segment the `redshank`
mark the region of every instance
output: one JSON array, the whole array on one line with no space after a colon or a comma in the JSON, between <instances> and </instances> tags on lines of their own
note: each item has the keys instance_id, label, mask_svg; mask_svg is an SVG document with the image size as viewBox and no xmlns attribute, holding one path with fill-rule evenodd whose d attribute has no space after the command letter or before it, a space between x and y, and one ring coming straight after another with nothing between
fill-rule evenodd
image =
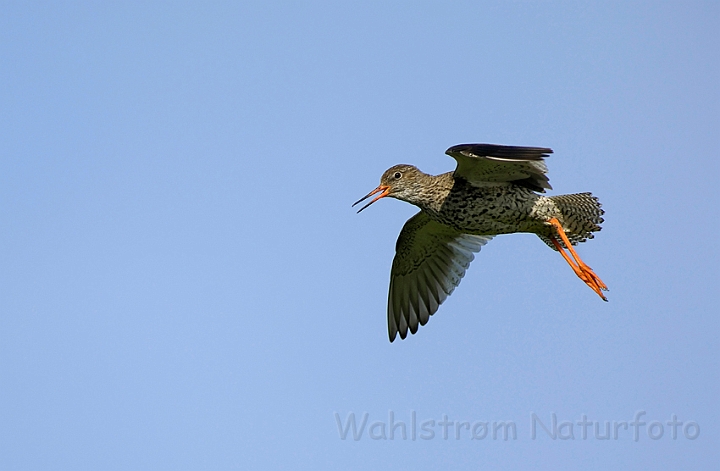
<instances>
[{"instance_id":1,"label":"redshank","mask_svg":"<svg viewBox=\"0 0 720 471\"><path fill-rule=\"evenodd\" d=\"M535 234L551 248L559 252L578 277L605 301L606 285L578 255L572 246L593 238L593 232L600 231L604 212L598 199L589 192L548 197L540 194L552 188L546 175L547 169L543 159L553 152L550 148L508 146L485 144L461 144L449 148L446 152L458 162L455 171L434 176L423 173L414 166L402 164L391 167L382 175L379 186L357 202L353 206L379 193L376 197L360 209L358 213L383 197L392 197L418 206L421 210L406 222L399 235L391 271L388 301L388 332L391 343L398 335L405 340L408 330L414 335L459 284L476 252L496 235L522 232Z\"/></svg>"}]
</instances>

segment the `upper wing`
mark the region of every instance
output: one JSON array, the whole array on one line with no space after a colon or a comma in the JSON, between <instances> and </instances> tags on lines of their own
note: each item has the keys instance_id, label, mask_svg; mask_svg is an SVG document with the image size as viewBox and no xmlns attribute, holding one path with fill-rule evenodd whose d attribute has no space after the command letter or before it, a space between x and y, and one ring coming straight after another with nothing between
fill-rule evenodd
<instances>
[{"instance_id":1,"label":"upper wing","mask_svg":"<svg viewBox=\"0 0 720 471\"><path fill-rule=\"evenodd\" d=\"M454 177L460 177L471 183L480 184L491 182L511 182L541 192L551 188L546 174L548 170L543 160L553 152L550 148L506 146L487 144L461 144L449 148L446 153L454 158L458 164L454 173Z\"/></svg>"},{"instance_id":2,"label":"upper wing","mask_svg":"<svg viewBox=\"0 0 720 471\"><path fill-rule=\"evenodd\" d=\"M414 334L420 325L425 325L431 316L459 284L476 252L493 237L491 236L479 236L460 233L452 228L432 220L425 212L421 211L408 220L401 231L396 246L396 253L392 265L388 304L388 330L390 341L394 341L398 332L402 339L406 338L408 329Z\"/></svg>"}]
</instances>

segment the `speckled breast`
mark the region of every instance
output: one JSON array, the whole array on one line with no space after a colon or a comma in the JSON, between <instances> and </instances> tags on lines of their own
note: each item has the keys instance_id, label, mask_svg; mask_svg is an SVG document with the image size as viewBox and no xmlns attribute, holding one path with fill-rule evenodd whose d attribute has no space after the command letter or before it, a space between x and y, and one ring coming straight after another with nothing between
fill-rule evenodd
<instances>
[{"instance_id":1,"label":"speckled breast","mask_svg":"<svg viewBox=\"0 0 720 471\"><path fill-rule=\"evenodd\" d=\"M528 189L513 185L490 186L479 188L457 180L438 211L430 211L433 218L462 232L479 235L488 235L521 232L536 232L544 226L544 222L537 214L537 204L540 199L548 200Z\"/></svg>"}]
</instances>

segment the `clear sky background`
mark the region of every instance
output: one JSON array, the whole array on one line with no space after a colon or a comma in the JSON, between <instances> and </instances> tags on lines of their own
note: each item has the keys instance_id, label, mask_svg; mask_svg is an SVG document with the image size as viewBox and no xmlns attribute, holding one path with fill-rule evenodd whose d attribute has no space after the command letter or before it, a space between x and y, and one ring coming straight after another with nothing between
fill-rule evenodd
<instances>
[{"instance_id":1,"label":"clear sky background","mask_svg":"<svg viewBox=\"0 0 720 471\"><path fill-rule=\"evenodd\" d=\"M720 391L718 201L720 138L720 5L716 2L254 2L3 2L0 13L0 470L246 469L711 469L720 462ZM548 162L554 194L593 191L606 208L604 229L578 251L612 289L605 304L574 275L562 258L533 235L502 235L482 249L458 289L416 336L389 344L386 329L386 295L396 236L416 208L395 200L383 200L358 216L349 205L376 186L385 168L409 162L432 174L453 170L455 162L442 152L465 141L553 147ZM474 440L464 427L458 440L451 425L447 441L436 423L434 439L372 440L367 429L374 422L388 422L390 413L409 425L414 410L418 421L515 422L517 439ZM531 413L543 420L602 422L630 422L639 410L642 421L663 423L664 437L652 441L642 425L637 443L622 427L617 440L600 441L574 424L574 440L552 440L542 429L531 439ZM340 438L335 412L342 420L369 413L361 439ZM681 422L696 421L701 432L693 441L666 425L674 413Z\"/></svg>"}]
</instances>

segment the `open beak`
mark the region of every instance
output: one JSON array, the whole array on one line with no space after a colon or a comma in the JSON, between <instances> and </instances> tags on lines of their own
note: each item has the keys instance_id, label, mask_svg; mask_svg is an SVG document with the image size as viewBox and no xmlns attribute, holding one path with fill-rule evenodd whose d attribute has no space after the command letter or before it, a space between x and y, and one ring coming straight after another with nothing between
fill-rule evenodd
<instances>
[{"instance_id":1,"label":"open beak","mask_svg":"<svg viewBox=\"0 0 720 471\"><path fill-rule=\"evenodd\" d=\"M376 197L364 206L358 210L358 213L362 211L378 200L389 195L390 187L385 185L380 185L375 189L352 205L353 207L358 204L370 197L380 192L382 193Z\"/></svg>"}]
</instances>

